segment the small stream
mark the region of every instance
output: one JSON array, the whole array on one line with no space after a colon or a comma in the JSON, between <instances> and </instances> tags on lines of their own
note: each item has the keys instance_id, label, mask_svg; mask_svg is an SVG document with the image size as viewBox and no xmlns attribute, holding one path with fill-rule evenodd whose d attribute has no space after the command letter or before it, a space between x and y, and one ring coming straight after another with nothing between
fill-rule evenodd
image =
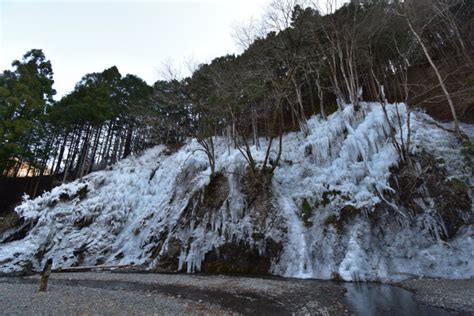
<instances>
[{"instance_id":1,"label":"small stream","mask_svg":"<svg viewBox=\"0 0 474 316\"><path fill-rule=\"evenodd\" d=\"M399 315L434 316L453 315L470 315L472 314L452 311L425 305L415 300L413 294L407 290L391 285L375 283L344 283L344 286L347 290L345 302L352 312L357 315L370 316L381 316L388 315L392 316Z\"/></svg>"}]
</instances>

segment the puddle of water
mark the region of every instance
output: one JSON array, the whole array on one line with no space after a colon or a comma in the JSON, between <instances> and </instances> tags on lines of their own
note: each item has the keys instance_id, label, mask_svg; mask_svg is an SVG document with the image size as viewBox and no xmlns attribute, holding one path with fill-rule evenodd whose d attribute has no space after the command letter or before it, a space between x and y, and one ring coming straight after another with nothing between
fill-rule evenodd
<instances>
[{"instance_id":1,"label":"puddle of water","mask_svg":"<svg viewBox=\"0 0 474 316\"><path fill-rule=\"evenodd\" d=\"M464 313L460 313L430 306L424 305L415 300L411 292L398 287L384 284L370 283L345 283L344 286L347 290L345 302L348 306L356 315L371 316L379 316L390 315L390 316L403 315L432 316L459 315L467 315Z\"/></svg>"}]
</instances>

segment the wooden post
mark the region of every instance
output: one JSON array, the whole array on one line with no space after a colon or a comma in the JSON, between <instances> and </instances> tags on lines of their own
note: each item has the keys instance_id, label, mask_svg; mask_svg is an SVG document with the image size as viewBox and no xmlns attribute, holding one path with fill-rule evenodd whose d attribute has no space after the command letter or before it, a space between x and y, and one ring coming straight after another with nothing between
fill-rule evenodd
<instances>
[{"instance_id":1,"label":"wooden post","mask_svg":"<svg viewBox=\"0 0 474 316\"><path fill-rule=\"evenodd\" d=\"M40 284L39 291L42 292L47 291L48 281L51 274L53 260L51 258L49 259L48 259L42 272L40 280Z\"/></svg>"}]
</instances>

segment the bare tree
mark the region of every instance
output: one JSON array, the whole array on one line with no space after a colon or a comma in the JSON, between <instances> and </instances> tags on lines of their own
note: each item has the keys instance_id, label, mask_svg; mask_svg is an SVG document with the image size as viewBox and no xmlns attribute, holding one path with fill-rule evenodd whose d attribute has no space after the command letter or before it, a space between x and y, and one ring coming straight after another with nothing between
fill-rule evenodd
<instances>
[{"instance_id":1,"label":"bare tree","mask_svg":"<svg viewBox=\"0 0 474 316\"><path fill-rule=\"evenodd\" d=\"M239 24L234 25L232 35L235 41L242 49L246 49L254 42L259 38L264 38L267 32L267 31L263 22L252 17L247 22L243 22Z\"/></svg>"},{"instance_id":2,"label":"bare tree","mask_svg":"<svg viewBox=\"0 0 474 316\"><path fill-rule=\"evenodd\" d=\"M413 24L411 14L404 14L407 23L412 33L421 47L424 54L436 75L440 86L445 96L451 111L452 116L454 124L455 132L460 135L459 121L458 120L455 107L450 94L446 86L444 79L440 73L439 69L431 56L429 51L422 38L420 34L426 26L426 23L420 27L420 31L417 31ZM433 19L430 19L429 23Z\"/></svg>"}]
</instances>

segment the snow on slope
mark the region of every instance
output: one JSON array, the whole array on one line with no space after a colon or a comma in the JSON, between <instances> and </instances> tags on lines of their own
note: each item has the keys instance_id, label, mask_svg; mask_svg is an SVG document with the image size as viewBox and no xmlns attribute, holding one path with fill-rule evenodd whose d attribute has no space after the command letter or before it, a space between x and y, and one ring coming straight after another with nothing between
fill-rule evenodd
<instances>
[{"instance_id":1,"label":"snow on slope","mask_svg":"<svg viewBox=\"0 0 474 316\"><path fill-rule=\"evenodd\" d=\"M464 227L456 237L447 243L433 237L428 227L440 226L434 210L427 206L425 213L405 218L385 201L384 192L393 190L389 187L390 167L398 165L398 156L388 137L388 128L380 104L364 104L358 113L350 106L331 115L327 121L314 116L309 122L310 134L292 133L285 136L281 164L275 171L271 187L275 212L270 212L262 223L257 220L242 191L241 175L245 170L245 162L239 151L228 147L224 139L216 138L217 167L228 178L229 188L226 201L217 212L202 215L198 220L187 215L190 206L209 183L210 171L207 160L193 139L175 153L169 153L163 145L147 150L142 156L125 159L109 170L93 173L83 179L58 187L34 200L26 200L15 210L23 217L36 223L24 239L0 244L0 271L7 272L19 271L30 263L38 270L45 259L52 256L55 266L86 265L105 263L123 264L131 263L153 268L173 252L178 257L179 269L189 272L199 271L207 253L229 243L244 242L264 256L267 239L280 244L283 249L278 260L272 261L271 273L291 277L328 279L337 274L346 280L369 280L392 281L414 276L461 278L474 277L474 233L471 226ZM436 126L429 117L421 113L413 113L411 121L413 137L412 152L416 154L424 151L444 160L451 177L463 177L467 173L460 157L460 147L454 136ZM342 219L344 209L362 210L340 229L328 224L329 219ZM368 219L372 212L383 212L387 213L385 222L374 225ZM256 160L261 162L264 158L266 141L262 139L260 148L251 147ZM302 204L306 201L313 208L309 218L303 219ZM395 120L396 105L389 105L388 112L391 120ZM398 110L405 122L405 107L398 104ZM263 240L254 238L256 232L266 235ZM406 136L406 125L401 132Z\"/></svg>"}]
</instances>

